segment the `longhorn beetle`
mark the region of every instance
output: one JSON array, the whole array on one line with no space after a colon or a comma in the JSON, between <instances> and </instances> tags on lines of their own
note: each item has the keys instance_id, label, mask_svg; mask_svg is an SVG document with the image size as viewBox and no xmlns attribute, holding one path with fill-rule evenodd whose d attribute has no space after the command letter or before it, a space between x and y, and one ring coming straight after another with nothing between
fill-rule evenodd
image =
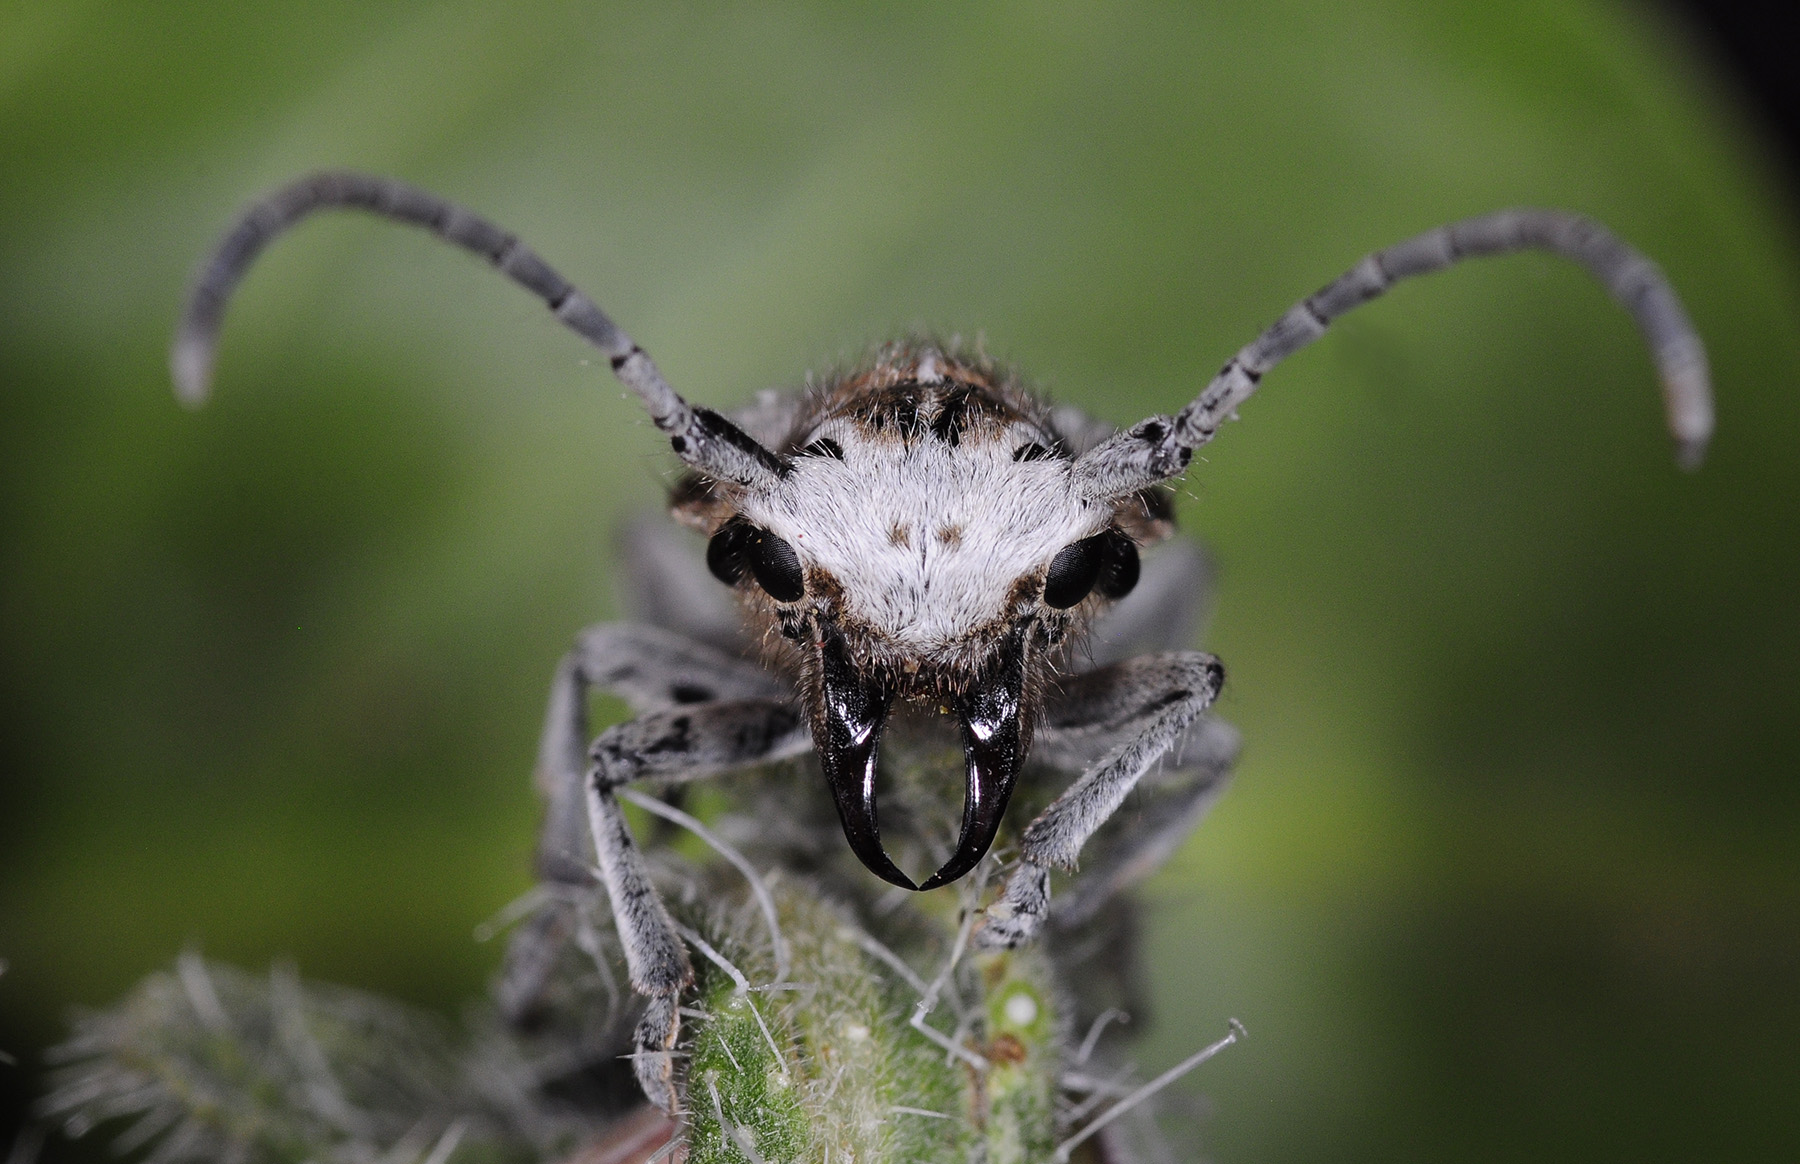
<instances>
[{"instance_id":1,"label":"longhorn beetle","mask_svg":"<svg viewBox=\"0 0 1800 1164\"><path fill-rule=\"evenodd\" d=\"M1072 870L1083 847L1152 767L1189 735L1230 731L1202 716L1224 683L1219 660L1170 641L1162 652L1124 658L1075 653L1103 616L1121 627L1171 625L1202 582L1196 553L1163 554L1141 569L1138 549L1174 533L1167 489L1279 362L1321 336L1333 320L1402 281L1474 257L1544 249L1582 264L1635 319L1656 360L1679 463L1698 465L1713 425L1704 346L1659 269L1592 220L1557 210L1511 209L1437 228L1373 254L1291 309L1233 357L1190 404L1119 430L1041 400L995 362L922 339L893 344L864 365L791 394L768 394L732 418L682 398L626 332L519 240L487 220L415 187L384 178L332 171L299 179L247 209L200 270L172 346L171 367L179 397L196 405L207 396L222 317L231 292L264 246L316 210L352 208L418 227L485 258L606 356L688 470L673 492L674 517L707 536L706 568L736 595L749 647L739 650L672 615L666 626L605 624L584 630L554 676L538 771L548 804L539 861L545 878L586 882L590 850L609 896L633 987L648 1000L636 1033L638 1078L650 1100L671 1111L680 995L693 978L687 951L652 883L617 796L632 781L681 782L809 754L815 758L851 849L873 875L906 889L931 890L961 879L990 851L1029 756L1077 776L1019 835L1018 857L975 933L977 945L1002 949L1032 940L1050 915L1049 870ZM884 848L877 809L881 747L953 723L963 754L966 790L955 844L925 847L936 869L917 883ZM1231 748L1212 747L1192 779L1171 783L1116 863L1118 884L1168 853L1224 776ZM638 715L585 742L585 697L592 686L622 695Z\"/></svg>"}]
</instances>

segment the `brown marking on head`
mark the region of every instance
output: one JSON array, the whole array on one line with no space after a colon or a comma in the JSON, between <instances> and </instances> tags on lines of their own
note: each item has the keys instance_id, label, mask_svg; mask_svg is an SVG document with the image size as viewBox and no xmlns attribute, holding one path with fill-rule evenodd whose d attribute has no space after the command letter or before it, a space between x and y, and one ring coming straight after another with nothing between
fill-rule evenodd
<instances>
[{"instance_id":1,"label":"brown marking on head","mask_svg":"<svg viewBox=\"0 0 1800 1164\"><path fill-rule=\"evenodd\" d=\"M927 437L955 446L966 439L993 439L1018 422L1035 426L1047 435L1051 433L1049 406L1024 388L1012 370L982 355L959 352L957 344L916 337L884 346L850 369L819 379L796 412L786 442L776 442L783 453L799 453L824 421L849 418L866 439L896 439L908 442Z\"/></svg>"},{"instance_id":2,"label":"brown marking on head","mask_svg":"<svg viewBox=\"0 0 1800 1164\"><path fill-rule=\"evenodd\" d=\"M961 545L963 539L964 529L960 524L948 523L939 527L935 532L936 541L948 547L957 547Z\"/></svg>"},{"instance_id":3,"label":"brown marking on head","mask_svg":"<svg viewBox=\"0 0 1800 1164\"><path fill-rule=\"evenodd\" d=\"M888 532L887 539L889 544L897 548L909 548L911 543L911 530L904 524L896 520L891 526Z\"/></svg>"}]
</instances>

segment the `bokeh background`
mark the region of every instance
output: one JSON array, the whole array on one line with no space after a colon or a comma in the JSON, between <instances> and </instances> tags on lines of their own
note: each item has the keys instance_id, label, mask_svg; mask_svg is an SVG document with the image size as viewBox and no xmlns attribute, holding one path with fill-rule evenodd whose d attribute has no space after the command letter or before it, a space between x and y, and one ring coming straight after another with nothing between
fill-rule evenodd
<instances>
[{"instance_id":1,"label":"bokeh background","mask_svg":"<svg viewBox=\"0 0 1800 1164\"><path fill-rule=\"evenodd\" d=\"M482 989L499 953L470 932L525 885L536 807L526 779L550 668L577 627L613 614L609 537L621 518L656 506L673 462L581 343L480 265L411 233L346 216L313 222L266 256L230 316L214 405L184 413L164 384L164 340L194 260L247 198L309 167L352 164L421 182L511 225L618 317L693 399L726 406L915 324L981 336L1056 394L1121 423L1181 404L1258 327L1368 250L1448 219L1520 202L1594 213L1665 265L1713 349L1721 422L1713 459L1692 477L1672 468L1649 363L1627 321L1582 274L1545 257L1486 262L1397 291L1282 368L1188 476L1180 514L1223 563L1210 645L1231 668L1222 710L1248 737L1236 787L1146 896L1157 1009L1142 1061L1160 1069L1241 1017L1252 1038L1192 1077L1174 1115L1216 1160L1792 1160L1800 1156L1800 258L1781 161L1692 27L1671 10L1595 0L1266 0L1256 5L597 6L561 1L138 5L4 1L0 13L0 948L1 1146L72 1006L107 1002L189 943L250 967L291 956L305 972L451 1010Z\"/></svg>"}]
</instances>

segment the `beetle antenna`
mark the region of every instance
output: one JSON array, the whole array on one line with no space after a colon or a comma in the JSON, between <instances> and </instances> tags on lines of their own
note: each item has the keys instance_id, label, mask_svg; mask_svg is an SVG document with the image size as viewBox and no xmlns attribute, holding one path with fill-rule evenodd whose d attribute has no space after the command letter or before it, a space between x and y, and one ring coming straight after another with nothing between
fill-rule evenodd
<instances>
[{"instance_id":1,"label":"beetle antenna","mask_svg":"<svg viewBox=\"0 0 1800 1164\"><path fill-rule=\"evenodd\" d=\"M1210 441L1274 366L1322 336L1332 321L1409 278L1442 270L1469 258L1504 255L1527 249L1545 250L1579 263L1632 315L1649 346L1662 382L1667 420L1682 468L1698 467L1713 430L1713 406L1705 348L1676 294L1658 266L1598 223L1570 212L1515 208L1442 226L1366 257L1345 274L1296 305L1229 360L1200 395L1174 416L1152 416L1085 453L1075 467L1082 492L1095 499L1118 498L1184 472L1195 450Z\"/></svg>"},{"instance_id":2,"label":"beetle antenna","mask_svg":"<svg viewBox=\"0 0 1800 1164\"><path fill-rule=\"evenodd\" d=\"M605 354L616 377L640 398L656 427L669 438L674 451L688 465L704 474L746 486L767 486L790 469L787 463L713 410L692 407L670 387L649 356L598 307L515 236L481 216L419 188L392 179L344 171L324 171L294 181L247 208L198 270L171 348L171 371L178 397L189 405L201 405L209 394L218 337L229 297L258 255L281 234L318 210L357 209L394 222L421 227L443 240L485 258L503 274L541 299L556 318Z\"/></svg>"}]
</instances>

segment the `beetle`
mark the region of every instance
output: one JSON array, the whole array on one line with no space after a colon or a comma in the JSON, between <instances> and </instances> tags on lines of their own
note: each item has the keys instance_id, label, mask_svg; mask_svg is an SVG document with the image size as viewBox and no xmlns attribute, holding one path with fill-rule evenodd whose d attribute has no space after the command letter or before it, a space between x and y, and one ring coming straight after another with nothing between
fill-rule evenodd
<instances>
[{"instance_id":1,"label":"beetle","mask_svg":"<svg viewBox=\"0 0 1800 1164\"><path fill-rule=\"evenodd\" d=\"M347 172L322 172L293 182L248 208L200 269L173 341L170 370L184 402L205 400L228 297L259 253L282 232L320 209L355 209L419 228L486 259L602 353L686 468L671 497L676 519L707 536L706 569L735 595L746 634L734 641L677 612L659 624L605 624L584 630L554 677L537 773L548 803L538 863L545 879L586 885L593 857L609 898L634 989L648 1001L636 1031L638 1080L653 1103L672 1111L680 994L694 978L686 948L657 893L618 799L632 781L678 782L813 755L851 851L876 877L908 890L932 890L964 878L990 851L1029 759L1074 772L1076 779L1019 832L1018 857L973 935L977 946L1008 949L1036 938L1050 914L1050 870L1072 870L1084 846L1163 757L1179 751L1186 776L1159 790L1157 805L1076 908L1088 908L1171 850L1224 781L1236 744L1229 728L1204 715L1225 681L1218 659L1170 640L1154 653L1116 658L1105 646L1146 627L1179 625L1202 582L1201 558L1189 549L1141 562L1139 550L1174 534L1168 489L1276 364L1321 336L1333 320L1402 281L1474 258L1539 248L1580 263L1633 315L1656 361L1679 463L1698 465L1713 425L1705 349L1674 292L1655 265L1592 220L1558 210L1512 209L1443 226L1372 254L1290 310L1233 356L1188 405L1119 430L1043 400L1001 364L924 338L896 342L858 366L791 393L768 393L732 417L687 401L667 383L648 354L591 301L513 235L476 214L401 181ZM965 794L953 844L925 844L935 868L916 882L884 847L878 805L884 740L949 725L961 747ZM624 697L637 716L587 741L585 694L597 686ZM515 1003L530 994L529 970L516 970Z\"/></svg>"}]
</instances>

